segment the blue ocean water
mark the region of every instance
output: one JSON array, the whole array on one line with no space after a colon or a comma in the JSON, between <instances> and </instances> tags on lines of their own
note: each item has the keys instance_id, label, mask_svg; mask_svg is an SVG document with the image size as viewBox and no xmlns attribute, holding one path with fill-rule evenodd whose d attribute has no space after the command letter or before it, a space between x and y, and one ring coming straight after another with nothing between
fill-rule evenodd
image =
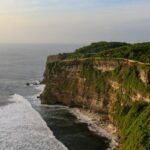
<instances>
[{"instance_id":1,"label":"blue ocean water","mask_svg":"<svg viewBox=\"0 0 150 150\"><path fill-rule=\"evenodd\" d=\"M72 114L70 113L69 108L61 106L53 106L49 107L40 105L39 101L35 97L38 93L37 87L31 86L26 86L27 82L38 80L42 80L47 56L51 54L55 54L63 52L70 52L81 46L79 45L63 45L59 44L55 45L45 44L0 44L0 150L40 150L59 150L68 148L70 150L104 150L108 148L109 140L106 139L97 135L93 132L88 129L88 125L85 123L78 122L77 118Z\"/></svg>"}]
</instances>

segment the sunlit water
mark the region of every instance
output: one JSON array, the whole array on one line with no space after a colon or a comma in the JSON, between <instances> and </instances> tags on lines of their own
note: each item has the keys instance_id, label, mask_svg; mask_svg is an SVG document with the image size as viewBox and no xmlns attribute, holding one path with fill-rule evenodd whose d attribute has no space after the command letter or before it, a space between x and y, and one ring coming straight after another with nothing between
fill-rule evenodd
<instances>
[{"instance_id":1,"label":"sunlit water","mask_svg":"<svg viewBox=\"0 0 150 150\"><path fill-rule=\"evenodd\" d=\"M26 86L26 82L37 80L41 80L44 72L46 59L47 55L57 53L64 51L68 52L73 50L79 46L76 45L22 45L0 45L0 150L61 150L65 149L74 150L104 150L108 148L109 140L106 139L97 135L93 132L88 129L88 125L86 123L82 123L71 113L69 108L64 106L42 106L37 98L36 98L41 90L41 86Z\"/></svg>"}]
</instances>

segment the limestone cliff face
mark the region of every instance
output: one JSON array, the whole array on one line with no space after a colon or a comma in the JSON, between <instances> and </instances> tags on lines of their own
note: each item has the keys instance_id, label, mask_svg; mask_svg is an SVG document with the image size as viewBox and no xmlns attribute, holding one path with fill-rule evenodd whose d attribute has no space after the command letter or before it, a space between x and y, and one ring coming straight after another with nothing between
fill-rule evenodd
<instances>
[{"instance_id":1,"label":"limestone cliff face","mask_svg":"<svg viewBox=\"0 0 150 150\"><path fill-rule=\"evenodd\" d=\"M48 58L44 75L44 81L46 85L44 92L41 95L41 102L44 104L62 104L67 105L73 107L79 107L92 113L96 113L97 116L101 116L97 119L101 122L106 123L106 126L112 124L119 130L117 130L120 137L121 147L119 148L125 150L146 149L150 149L150 130L149 126L150 122L150 80L150 65L134 61L122 59L113 59L91 58L70 60L66 60L61 58L57 56L49 56Z\"/></svg>"},{"instance_id":2,"label":"limestone cliff face","mask_svg":"<svg viewBox=\"0 0 150 150\"><path fill-rule=\"evenodd\" d=\"M150 100L149 86L150 80L149 76L150 72L149 66L141 65L133 62L129 64L128 61L115 59L109 60L105 59L91 59L69 60L60 60L58 59L54 61L51 60L51 57L49 57L47 63L44 78L46 84L46 88L41 96L42 103L51 104L55 104L59 103L67 105L72 106L80 107L95 112L99 113L104 116L105 119L111 121L115 123L112 118L112 115L114 112L113 108L116 101L120 98L121 105L125 105L129 104L133 101L145 101L149 102Z\"/></svg>"}]
</instances>

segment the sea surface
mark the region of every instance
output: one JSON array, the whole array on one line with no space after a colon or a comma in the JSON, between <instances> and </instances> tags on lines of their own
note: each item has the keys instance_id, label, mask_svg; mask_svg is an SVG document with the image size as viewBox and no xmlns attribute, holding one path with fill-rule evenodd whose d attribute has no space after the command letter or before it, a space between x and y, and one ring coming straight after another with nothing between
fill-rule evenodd
<instances>
[{"instance_id":1,"label":"sea surface","mask_svg":"<svg viewBox=\"0 0 150 150\"><path fill-rule=\"evenodd\" d=\"M99 136L88 128L88 124L82 122L75 117L68 107L57 105L47 106L49 105L41 105L40 101L37 97L44 87L44 85L31 86L27 86L26 83L36 81L42 80L47 56L51 54L55 54L63 52L71 52L75 49L81 46L81 45L43 44L0 44L0 150L68 150L104 150L108 149L109 143L109 139Z\"/></svg>"}]
</instances>

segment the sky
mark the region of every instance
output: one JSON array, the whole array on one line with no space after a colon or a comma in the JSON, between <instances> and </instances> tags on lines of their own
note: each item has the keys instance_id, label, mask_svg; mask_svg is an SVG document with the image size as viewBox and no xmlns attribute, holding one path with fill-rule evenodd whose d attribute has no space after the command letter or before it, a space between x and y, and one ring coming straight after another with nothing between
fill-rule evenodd
<instances>
[{"instance_id":1,"label":"sky","mask_svg":"<svg viewBox=\"0 0 150 150\"><path fill-rule=\"evenodd\" d=\"M0 43L63 43L67 44L84 43L89 43L99 41L114 41L135 42L139 42L150 41L150 0L0 0Z\"/></svg>"}]
</instances>

